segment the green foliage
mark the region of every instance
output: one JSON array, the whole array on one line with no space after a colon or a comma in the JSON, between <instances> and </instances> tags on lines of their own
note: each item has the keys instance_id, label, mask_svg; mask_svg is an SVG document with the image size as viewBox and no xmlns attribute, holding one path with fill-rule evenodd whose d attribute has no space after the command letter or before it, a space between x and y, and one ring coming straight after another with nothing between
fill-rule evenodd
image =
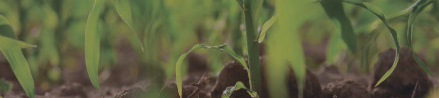
<instances>
[{"instance_id":1,"label":"green foliage","mask_svg":"<svg viewBox=\"0 0 439 98\"><path fill-rule=\"evenodd\" d=\"M248 89L245 86L242 82L238 81L234 86L227 87L223 93L221 97L222 98L231 98L229 97L233 94L232 93L241 89L245 89L249 95L253 98L257 98L258 94L257 96L257 92L252 91Z\"/></svg>"},{"instance_id":2,"label":"green foliage","mask_svg":"<svg viewBox=\"0 0 439 98\"><path fill-rule=\"evenodd\" d=\"M287 98L288 94L286 87L286 74L288 68L293 68L294 72L296 76L299 98L303 98L303 92L305 81L305 73L306 67L304 54L302 48L301 38L298 36L299 28L311 14L312 10L305 11L301 9L307 9L306 7L311 5L313 3L309 1L289 0L277 0L275 6L278 19L273 28L273 33L267 38L268 52L268 61L267 65L271 65L267 69L267 77L268 86L271 98ZM290 64L290 67L286 66Z\"/></svg>"},{"instance_id":3,"label":"green foliage","mask_svg":"<svg viewBox=\"0 0 439 98\"><path fill-rule=\"evenodd\" d=\"M261 43L262 43L265 38L267 32L275 22L277 20L277 16L276 15L274 16L268 20L263 24L262 29L259 36L258 37L258 42Z\"/></svg>"},{"instance_id":4,"label":"green foliage","mask_svg":"<svg viewBox=\"0 0 439 98\"><path fill-rule=\"evenodd\" d=\"M9 91L12 90L13 84L10 82L9 82L2 78L1 80L0 78L0 93L4 93Z\"/></svg>"},{"instance_id":5,"label":"green foliage","mask_svg":"<svg viewBox=\"0 0 439 98\"><path fill-rule=\"evenodd\" d=\"M14 73L22 87L25 91L28 96L28 97L33 98L35 97L35 90L34 81L30 70L29 65L21 50L22 47L19 47L22 45L9 45L10 48L5 50L1 50L4 56L5 56L9 63ZM17 38L9 23L5 17L1 15L0 16L0 35L3 36L7 37L11 39L17 40ZM8 45L8 42L4 44ZM15 42L13 41L12 41L10 42Z\"/></svg>"},{"instance_id":6,"label":"green foliage","mask_svg":"<svg viewBox=\"0 0 439 98\"><path fill-rule=\"evenodd\" d=\"M123 20L130 28L132 31L132 33L130 33L131 38L134 38L135 42L134 40L135 45L138 45L138 49L139 47L143 52L144 50L144 49L140 39L139 40L139 35L138 37L135 27L134 29L134 25L132 17L133 17L132 15L130 3L131 3L130 0L115 0L114 4L115 8L119 15Z\"/></svg>"},{"instance_id":7,"label":"green foliage","mask_svg":"<svg viewBox=\"0 0 439 98\"><path fill-rule=\"evenodd\" d=\"M419 59L413 49L412 41L413 37L412 37L414 29L414 23L417 16L430 4L438 0L418 0L414 6L413 6L412 10L409 15L408 22L407 33L408 45L411 49L413 53L413 57L418 64L422 69L430 75L432 75L432 73L423 61Z\"/></svg>"},{"instance_id":8,"label":"green foliage","mask_svg":"<svg viewBox=\"0 0 439 98\"><path fill-rule=\"evenodd\" d=\"M0 50L7 50L14 49L14 47L11 47L9 46L18 45L18 47L23 48L30 48L35 47L37 46L33 45L17 40L7 37L3 36L0 35L0 42L1 42L0 46Z\"/></svg>"},{"instance_id":9,"label":"green foliage","mask_svg":"<svg viewBox=\"0 0 439 98\"><path fill-rule=\"evenodd\" d=\"M330 0L323 0L323 1L319 3L322 5L326 13L329 17L334 23L338 30L337 31L341 32L341 35L343 40L349 49L353 53L355 53L357 49L357 37L351 24L351 22L344 12L344 8L342 4L342 2L337 2Z\"/></svg>"},{"instance_id":10,"label":"green foliage","mask_svg":"<svg viewBox=\"0 0 439 98\"><path fill-rule=\"evenodd\" d=\"M99 88L98 75L98 70L100 51L100 35L98 29L98 23L100 14L104 7L105 0L95 0L93 8L88 18L85 30L85 55L87 71L89 75L89 77L93 85L97 88Z\"/></svg>"},{"instance_id":11,"label":"green foliage","mask_svg":"<svg viewBox=\"0 0 439 98\"><path fill-rule=\"evenodd\" d=\"M397 36L397 32L391 27L390 26L386 17L384 13L377 7L367 3L363 2L362 3L348 2L344 1L347 3L351 4L356 5L365 9L366 9L378 17L382 22L389 30L391 35L392 35L394 43L395 43L396 47L395 59L392 66L382 77L377 83L375 86L377 86L390 76L390 75L395 69L399 60L399 53L400 47Z\"/></svg>"},{"instance_id":12,"label":"green foliage","mask_svg":"<svg viewBox=\"0 0 439 98\"><path fill-rule=\"evenodd\" d=\"M247 73L251 73L251 70L248 69L249 67L245 61L245 59L241 56L235 53L232 48L226 45L213 46L209 46L201 44L194 45L191 49L184 53L180 55L180 56L177 61L175 68L176 80L177 87L180 98L182 98L182 74L183 76L182 70L182 66L183 62L187 55L193 51L203 48L206 49L213 49L222 51L228 54L234 58L236 60L244 67L247 72ZM252 84L252 81L250 81L252 77L251 78L251 74L248 74L249 80L249 84ZM250 85L250 88L252 88L252 85Z\"/></svg>"}]
</instances>

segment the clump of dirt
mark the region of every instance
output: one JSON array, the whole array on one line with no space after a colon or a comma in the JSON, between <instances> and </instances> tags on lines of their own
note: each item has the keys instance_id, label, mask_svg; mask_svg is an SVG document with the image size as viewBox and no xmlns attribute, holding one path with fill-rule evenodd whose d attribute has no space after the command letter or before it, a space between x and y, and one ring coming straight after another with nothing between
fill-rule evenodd
<instances>
[{"instance_id":1,"label":"clump of dirt","mask_svg":"<svg viewBox=\"0 0 439 98\"><path fill-rule=\"evenodd\" d=\"M321 87L319 81L316 76L312 72L307 69L306 72L305 86L304 91L304 98L320 98L321 94ZM288 88L290 96L290 98L297 98L298 93L297 82L294 72L290 67L290 70L288 76L288 82L287 82L289 87Z\"/></svg>"},{"instance_id":2,"label":"clump of dirt","mask_svg":"<svg viewBox=\"0 0 439 98\"><path fill-rule=\"evenodd\" d=\"M189 81L187 79L183 81L182 96L184 98L209 98L209 92L208 92L211 86L207 86L212 84L210 79L211 79L208 74L204 74L202 78L197 82L189 84L185 84L185 82ZM163 90L170 91L171 94L177 95L176 97L178 97L177 86L176 85L175 81L172 83L167 85L165 89ZM191 79L190 81L192 81Z\"/></svg>"},{"instance_id":3,"label":"clump of dirt","mask_svg":"<svg viewBox=\"0 0 439 98\"><path fill-rule=\"evenodd\" d=\"M399 98L411 98L414 93L414 98L423 98L428 92L432 86L432 83L425 72L421 68L412 57L412 51L405 47L400 49L400 54L399 61L397 66L393 73L383 82L379 86L375 87L374 86L377 82L383 75L387 71L391 68L395 55L395 50L392 49L382 52L379 57L379 61L375 65L375 69L371 86L373 98L392 98L390 97Z\"/></svg>"},{"instance_id":4,"label":"clump of dirt","mask_svg":"<svg viewBox=\"0 0 439 98\"><path fill-rule=\"evenodd\" d=\"M134 88L126 90L119 94L114 97L115 98L141 98L138 96L142 96L141 95L146 93L145 91L139 88Z\"/></svg>"},{"instance_id":5,"label":"clump of dirt","mask_svg":"<svg viewBox=\"0 0 439 98\"><path fill-rule=\"evenodd\" d=\"M343 79L343 78L342 74L341 74L336 66L332 65L330 66L322 66L319 70L315 71L316 75L318 75L318 79L321 85L327 85L329 83L334 82L334 81Z\"/></svg>"},{"instance_id":6,"label":"clump of dirt","mask_svg":"<svg viewBox=\"0 0 439 98\"><path fill-rule=\"evenodd\" d=\"M230 86L234 86L236 82L240 81L247 87L249 87L249 82L248 84L249 79L247 73L247 72L241 64L235 61L234 61L230 63L229 63L225 66L223 68L219 74L217 78L217 80L214 87L211 92L211 97L214 98L220 98L223 92L226 88ZM238 95L243 95L241 94L235 94ZM244 93L246 93L245 91Z\"/></svg>"},{"instance_id":7,"label":"clump of dirt","mask_svg":"<svg viewBox=\"0 0 439 98\"><path fill-rule=\"evenodd\" d=\"M245 89L242 89L238 90L232 93L230 97L231 98L252 98L247 92ZM266 97L262 97L260 98L264 98Z\"/></svg>"},{"instance_id":8,"label":"clump of dirt","mask_svg":"<svg viewBox=\"0 0 439 98\"><path fill-rule=\"evenodd\" d=\"M324 88L323 86L322 95L322 97L320 98L371 98L370 93L367 91L366 86L362 85L359 83L353 80L349 79L344 79L344 80L332 82L327 84Z\"/></svg>"},{"instance_id":9,"label":"clump of dirt","mask_svg":"<svg viewBox=\"0 0 439 98\"><path fill-rule=\"evenodd\" d=\"M214 98L220 98L222 93L226 88L230 86L234 86L236 82L241 81L248 88L249 88L248 77L247 72L242 65L235 61L232 62L227 64L222 70L219 75L216 83L211 93L211 97ZM304 95L305 98L318 98L320 97L321 89L320 84L317 78L313 73L308 70L307 69L306 81ZM296 98L298 94L297 85L296 79L293 71L289 70L287 77L288 80L287 83L289 95L292 98ZM262 83L262 92L259 94L261 98L268 98L268 92L266 80L265 67L263 66L267 66L263 63L263 59L262 59L260 64L262 65L261 75ZM231 95L231 98L252 98L244 91L246 90L238 90Z\"/></svg>"}]
</instances>

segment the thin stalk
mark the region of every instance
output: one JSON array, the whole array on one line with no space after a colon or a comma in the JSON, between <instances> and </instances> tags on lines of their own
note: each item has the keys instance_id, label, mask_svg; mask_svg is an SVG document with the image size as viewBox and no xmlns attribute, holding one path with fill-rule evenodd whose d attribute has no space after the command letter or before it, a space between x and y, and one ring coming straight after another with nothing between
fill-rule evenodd
<instances>
[{"instance_id":1,"label":"thin stalk","mask_svg":"<svg viewBox=\"0 0 439 98\"><path fill-rule=\"evenodd\" d=\"M259 93L260 95L261 91L261 87L260 72L261 68L259 62L259 54L258 43L256 37L256 28L257 28L254 24L250 6L246 6L246 7L244 10L245 25L246 29L248 56L248 60L249 68L251 73L250 73L252 77L250 78L249 78L252 83L251 84L250 89Z\"/></svg>"}]
</instances>

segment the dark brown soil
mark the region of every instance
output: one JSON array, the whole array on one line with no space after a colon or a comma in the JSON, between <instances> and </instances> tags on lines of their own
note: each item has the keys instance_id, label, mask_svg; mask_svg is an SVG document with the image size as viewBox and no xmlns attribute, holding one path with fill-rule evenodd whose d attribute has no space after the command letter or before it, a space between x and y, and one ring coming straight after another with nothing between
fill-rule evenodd
<instances>
[{"instance_id":1,"label":"dark brown soil","mask_svg":"<svg viewBox=\"0 0 439 98\"><path fill-rule=\"evenodd\" d=\"M212 98L220 98L223 92L226 88L230 86L234 86L236 82L241 81L247 87L249 87L247 72L242 65L235 61L234 61L230 63L229 63L225 66L223 68L219 75L211 94ZM242 92L245 93L247 92Z\"/></svg>"},{"instance_id":2,"label":"dark brown soil","mask_svg":"<svg viewBox=\"0 0 439 98\"><path fill-rule=\"evenodd\" d=\"M398 66L389 78L377 87L372 87L392 65L395 53L392 49L385 51L380 54L379 59L375 66L374 74L369 77L365 75L346 73L340 72L336 66L321 66L318 71L313 71L307 70L304 98L424 98L428 91L433 85L426 73L419 67L412 57L411 51L407 48L402 48L400 54L400 58ZM63 70L63 83L60 85L55 85L51 87L46 91L42 91L37 92L37 98L98 98L103 96L106 98L141 98L143 95L152 93L148 89L155 84L150 84L151 78L142 79L142 65L135 63L129 64L129 67L122 64L128 62L120 62L108 69L109 76L102 81L101 89L97 90L89 83L83 59L83 55L79 55L75 58L79 58L78 64L63 64L65 68L71 70ZM223 92L227 87L234 86L237 81L241 81L245 86L249 87L247 73L242 65L235 61L226 64L218 75L211 74L205 55L190 54L188 57L188 74L183 79L183 98L220 98ZM6 98L26 98L24 92L20 87L8 65L4 59L0 58L0 77L15 84L13 90L5 94L0 95ZM153 92L163 96L168 96L162 98L178 98L177 89L174 80L167 80L167 86L159 92ZM289 94L289 98L296 98L297 94L297 87L294 72L290 69L287 76L287 86ZM266 76L264 58L261 58L262 72L262 91L259 98L270 98L267 91ZM233 92L230 98L251 98L244 89ZM132 59L125 61L134 62L138 62ZM38 90L40 86L36 85Z\"/></svg>"},{"instance_id":3,"label":"dark brown soil","mask_svg":"<svg viewBox=\"0 0 439 98\"><path fill-rule=\"evenodd\" d=\"M321 98L372 98L367 90L365 85L362 85L357 82L353 80L347 79L344 80L332 82L323 87L322 96Z\"/></svg>"},{"instance_id":4,"label":"dark brown soil","mask_svg":"<svg viewBox=\"0 0 439 98\"><path fill-rule=\"evenodd\" d=\"M244 69L242 65L235 61L232 62L227 64L220 73L218 77L218 81L216 82L215 86L212 91L211 96L213 98L220 98L222 93L227 87L235 85L235 83L239 81L243 82L246 87L249 88L247 72ZM321 90L320 84L317 79L317 78L313 73L308 70L307 71L305 89L304 93L305 98L319 98ZM298 95L297 84L295 78L294 72L291 70L289 72L287 84L288 86L288 91L290 95L290 98L294 98ZM262 72L262 89L263 93L259 94L261 98L268 98L267 86L265 75L265 67L263 66L267 66L263 63L263 60L261 60L261 64L263 69ZM247 93L247 92L241 90L231 95L233 96L230 97L239 98L250 98L250 97Z\"/></svg>"},{"instance_id":5,"label":"dark brown soil","mask_svg":"<svg viewBox=\"0 0 439 98\"><path fill-rule=\"evenodd\" d=\"M414 98L423 98L428 92L432 86L432 82L427 75L416 62L413 58L410 49L406 48L401 48L399 62L396 68L392 74L383 82L378 87L373 87L386 71L390 69L394 60L395 54L395 50L390 49L381 53L379 57L379 61L375 65L375 69L371 86L373 98L411 98L414 93Z\"/></svg>"}]
</instances>

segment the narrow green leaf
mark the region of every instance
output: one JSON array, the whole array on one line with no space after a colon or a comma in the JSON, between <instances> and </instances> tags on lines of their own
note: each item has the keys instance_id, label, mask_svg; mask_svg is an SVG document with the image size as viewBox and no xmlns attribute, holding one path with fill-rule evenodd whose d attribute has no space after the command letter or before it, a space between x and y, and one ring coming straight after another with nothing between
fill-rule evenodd
<instances>
[{"instance_id":1,"label":"narrow green leaf","mask_svg":"<svg viewBox=\"0 0 439 98\"><path fill-rule=\"evenodd\" d=\"M390 32L394 41L396 48L395 58L391 68L382 76L375 86L377 86L389 77L392 73L396 67L398 63L399 59L399 53L400 47L397 36L397 32L391 27L385 15L382 11L382 10L375 6L365 2L355 3L357 2L342 1L346 3L355 5L365 9L372 13L379 18L382 22L388 29Z\"/></svg>"},{"instance_id":2,"label":"narrow green leaf","mask_svg":"<svg viewBox=\"0 0 439 98\"><path fill-rule=\"evenodd\" d=\"M432 75L432 72L430 70L423 61L418 58L414 50L413 49L412 41L413 37L412 37L414 29L414 23L416 18L427 6L433 2L435 2L432 0L418 0L415 5L414 5L412 10L409 15L408 21L407 36L408 41L408 45L411 50L413 54L413 57L418 64L427 74Z\"/></svg>"},{"instance_id":3,"label":"narrow green leaf","mask_svg":"<svg viewBox=\"0 0 439 98\"><path fill-rule=\"evenodd\" d=\"M336 57L339 52L342 48L342 44L343 44L341 39L340 36L341 36L338 30L337 32L333 33L330 39L329 40L328 48L326 58L326 63L330 65L331 64L335 63L337 59L337 57Z\"/></svg>"},{"instance_id":4,"label":"narrow green leaf","mask_svg":"<svg viewBox=\"0 0 439 98\"><path fill-rule=\"evenodd\" d=\"M182 98L182 72L181 74L182 68L181 68L183 63L184 57L185 59L187 55L193 51L198 49L203 48L200 44L196 44L198 45L193 46L190 50L182 54L178 59L176 63L176 69L175 67L176 77L176 82L178 90L178 95L179 93L180 98Z\"/></svg>"},{"instance_id":5,"label":"narrow green leaf","mask_svg":"<svg viewBox=\"0 0 439 98\"><path fill-rule=\"evenodd\" d=\"M132 31L129 36L133 36L130 38L134 38L135 42L134 42L143 52L144 50L144 49L140 39L137 33L135 27L134 29L134 25L132 17L130 2L130 0L113 0L115 1L114 4L115 8L119 15L125 23L129 26Z\"/></svg>"},{"instance_id":6,"label":"narrow green leaf","mask_svg":"<svg viewBox=\"0 0 439 98\"><path fill-rule=\"evenodd\" d=\"M18 45L19 48L29 48L36 47L36 45L32 45L18 40L13 39L3 36L0 35L0 50L7 50L14 49L14 47L11 47L9 46Z\"/></svg>"},{"instance_id":7,"label":"narrow green leaf","mask_svg":"<svg viewBox=\"0 0 439 98\"><path fill-rule=\"evenodd\" d=\"M267 78L268 86L271 98L287 98L288 94L286 86L286 78L288 68L292 68L296 76L297 83L297 87L298 95L289 97L294 97L303 98L303 92L305 85L305 73L306 67L304 54L303 52L301 39L298 33L299 29L308 17L313 15L309 12L312 10L302 10L305 9L309 9L306 7L311 5L313 1L287 0L277 0L275 5L276 13L278 16L278 20L275 25L273 31L270 35L271 38L267 40L268 49L268 64L266 64L271 66L267 68Z\"/></svg>"},{"instance_id":8,"label":"narrow green leaf","mask_svg":"<svg viewBox=\"0 0 439 98\"><path fill-rule=\"evenodd\" d=\"M240 81L239 81L233 86L227 87L223 93L221 97L222 98L231 98L229 97L233 94L232 93L241 89L245 89L249 95L253 98L257 97L257 92L252 91L245 87L245 85Z\"/></svg>"},{"instance_id":9,"label":"narrow green leaf","mask_svg":"<svg viewBox=\"0 0 439 98\"><path fill-rule=\"evenodd\" d=\"M355 53L357 49L357 37L356 35L349 19L345 14L343 6L341 2L339 2L331 0L326 0L328 1L322 0L324 1L320 2L324 9L326 13L329 17L334 23L337 28L341 33L342 38L345 43L349 49L352 53Z\"/></svg>"},{"instance_id":10,"label":"narrow green leaf","mask_svg":"<svg viewBox=\"0 0 439 98\"><path fill-rule=\"evenodd\" d=\"M243 57L235 53L232 48L226 45L212 46L205 45L201 44L196 44L198 45L193 46L190 50L182 54L178 59L176 63L175 71L176 77L176 82L179 96L182 98L182 74L184 74L180 72L182 72L182 66L183 62L187 55L193 51L203 48L206 49L213 49L223 51L230 55L231 56L239 62L244 67L248 74L250 71L248 68L248 66ZM249 73L249 80L251 79L251 75ZM249 81L250 85L253 82Z\"/></svg>"},{"instance_id":11,"label":"narrow green leaf","mask_svg":"<svg viewBox=\"0 0 439 98\"><path fill-rule=\"evenodd\" d=\"M265 38L265 36L267 32L271 27L277 19L277 17L275 14L273 17L268 20L263 24L262 29L259 36L258 37L258 42L261 43L262 43Z\"/></svg>"},{"instance_id":12,"label":"narrow green leaf","mask_svg":"<svg viewBox=\"0 0 439 98\"><path fill-rule=\"evenodd\" d=\"M100 34L98 34L98 32L97 28L100 14L104 7L105 0L95 0L93 8L89 14L85 30L85 52L86 66L89 77L93 85L97 88L99 88L98 75L98 70L100 51Z\"/></svg>"},{"instance_id":13,"label":"narrow green leaf","mask_svg":"<svg viewBox=\"0 0 439 98\"><path fill-rule=\"evenodd\" d=\"M33 98L35 97L35 92L34 81L30 70L29 65L21 50L21 49L20 45L9 45L10 49L5 50L1 50L4 56L5 56L9 63L12 69L20 84L25 91L28 96L28 97ZM3 36L8 37L12 39L17 40L17 38L11 27L4 16L0 15L0 35Z\"/></svg>"},{"instance_id":14,"label":"narrow green leaf","mask_svg":"<svg viewBox=\"0 0 439 98\"><path fill-rule=\"evenodd\" d=\"M244 57L241 56L235 53L233 49L229 46L225 45L221 45L219 46L214 46L213 48L218 50L223 51L230 55L231 56L241 64L247 72L248 73L250 88L251 90L253 87L253 85L250 85L254 83L250 80L254 77L249 73L251 73L251 69L250 71L249 67L245 61Z\"/></svg>"}]
</instances>

